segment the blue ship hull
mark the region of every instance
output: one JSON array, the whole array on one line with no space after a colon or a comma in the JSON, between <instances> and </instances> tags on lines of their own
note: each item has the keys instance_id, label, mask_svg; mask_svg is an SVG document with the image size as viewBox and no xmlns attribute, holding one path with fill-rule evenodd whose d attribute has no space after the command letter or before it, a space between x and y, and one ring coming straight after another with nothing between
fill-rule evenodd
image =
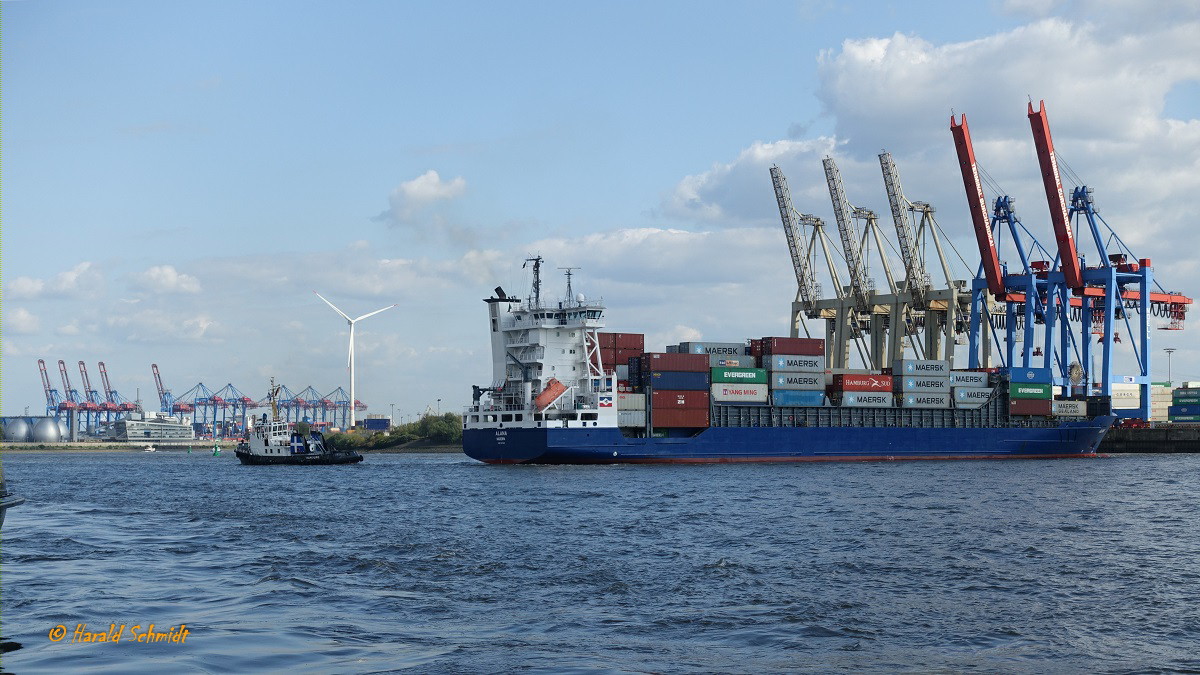
<instances>
[{"instance_id":1,"label":"blue ship hull","mask_svg":"<svg viewBox=\"0 0 1200 675\"><path fill-rule=\"evenodd\" d=\"M687 438L626 438L617 428L577 429L517 428L464 430L464 452L474 459L489 463L587 464L606 463L837 461L1064 458L1092 457L1114 419L1108 416L1050 427L915 428L877 427L713 427Z\"/></svg>"}]
</instances>

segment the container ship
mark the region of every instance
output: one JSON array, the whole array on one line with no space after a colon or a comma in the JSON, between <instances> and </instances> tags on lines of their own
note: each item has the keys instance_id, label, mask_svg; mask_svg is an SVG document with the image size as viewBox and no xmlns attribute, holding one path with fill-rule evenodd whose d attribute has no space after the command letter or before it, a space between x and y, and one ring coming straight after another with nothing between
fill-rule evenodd
<instances>
[{"instance_id":1,"label":"container ship","mask_svg":"<svg viewBox=\"0 0 1200 675\"><path fill-rule=\"evenodd\" d=\"M688 342L667 346L663 352L646 352L644 334L604 332L604 303L569 291L563 301L543 302L535 269L533 292L525 298L510 297L498 286L487 304L493 372L489 386L473 385L473 400L463 416L463 444L466 455L487 463L547 463L551 464L917 460L1092 457L1114 419L1103 397L1057 396L1043 368L952 370L948 361L901 359L885 370L836 372L825 368L825 340L794 337L766 337L733 342Z\"/></svg>"}]
</instances>

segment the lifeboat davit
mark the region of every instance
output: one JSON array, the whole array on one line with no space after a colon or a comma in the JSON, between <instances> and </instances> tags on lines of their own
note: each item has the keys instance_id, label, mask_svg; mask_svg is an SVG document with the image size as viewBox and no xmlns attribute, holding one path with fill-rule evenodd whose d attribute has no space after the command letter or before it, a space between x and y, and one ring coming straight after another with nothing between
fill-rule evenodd
<instances>
[{"instance_id":1,"label":"lifeboat davit","mask_svg":"<svg viewBox=\"0 0 1200 675\"><path fill-rule=\"evenodd\" d=\"M550 377L545 388L534 400L536 412L541 412L561 396L566 391L567 387L558 380Z\"/></svg>"}]
</instances>

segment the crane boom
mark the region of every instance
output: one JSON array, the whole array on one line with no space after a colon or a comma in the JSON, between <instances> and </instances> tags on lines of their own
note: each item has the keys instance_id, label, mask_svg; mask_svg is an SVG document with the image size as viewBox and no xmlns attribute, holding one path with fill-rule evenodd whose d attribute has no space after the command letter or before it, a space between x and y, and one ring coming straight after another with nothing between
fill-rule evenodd
<instances>
[{"instance_id":1,"label":"crane boom","mask_svg":"<svg viewBox=\"0 0 1200 675\"><path fill-rule=\"evenodd\" d=\"M912 304L915 309L925 309L925 294L929 284L923 258L918 254L911 222L908 215L910 204L903 194L897 169L889 152L883 152L879 157L885 185L896 229L900 252L905 266L907 289L913 300Z\"/></svg>"},{"instance_id":2,"label":"crane boom","mask_svg":"<svg viewBox=\"0 0 1200 675\"><path fill-rule=\"evenodd\" d=\"M111 403L117 403L113 396L113 391L112 391L104 362L99 362L98 365L101 381L104 391L106 400Z\"/></svg>"},{"instance_id":3,"label":"crane boom","mask_svg":"<svg viewBox=\"0 0 1200 675\"><path fill-rule=\"evenodd\" d=\"M1039 101L1039 110L1035 112L1030 101L1028 105L1028 114L1041 171L1052 223L1057 241L1061 268L1066 285L1073 289L1083 287L1082 273L1068 213L1068 207L1063 188L1056 155L1048 123L1044 101Z\"/></svg>"},{"instance_id":4,"label":"crane boom","mask_svg":"<svg viewBox=\"0 0 1200 675\"><path fill-rule=\"evenodd\" d=\"M48 409L58 406L58 402L55 390L51 386L47 370L46 365L43 359L38 359L38 364L47 404Z\"/></svg>"},{"instance_id":5,"label":"crane boom","mask_svg":"<svg viewBox=\"0 0 1200 675\"><path fill-rule=\"evenodd\" d=\"M171 412L171 405L170 394L165 388L162 381L157 364L152 364L152 371L158 394L160 401L161 408L163 412Z\"/></svg>"},{"instance_id":6,"label":"crane boom","mask_svg":"<svg viewBox=\"0 0 1200 675\"><path fill-rule=\"evenodd\" d=\"M822 160L827 182L849 273L852 293L857 311L862 314L870 311L869 290L874 286L867 274L861 255L859 245L859 237L853 216L853 210L846 197L842 180L837 166L832 157L827 157Z\"/></svg>"},{"instance_id":7,"label":"crane boom","mask_svg":"<svg viewBox=\"0 0 1200 675\"><path fill-rule=\"evenodd\" d=\"M819 291L806 256L809 247L802 228L798 225L786 178L778 166L771 166L770 171L782 222L797 281L800 298L807 314L815 311L815 304L819 297Z\"/></svg>"},{"instance_id":8,"label":"crane boom","mask_svg":"<svg viewBox=\"0 0 1200 675\"><path fill-rule=\"evenodd\" d=\"M951 117L950 128L954 139L972 221L974 227L989 292L998 297L1004 296L1005 290L995 240L990 226L989 213L980 178L965 114L963 114L961 124L956 124L954 116Z\"/></svg>"}]
</instances>

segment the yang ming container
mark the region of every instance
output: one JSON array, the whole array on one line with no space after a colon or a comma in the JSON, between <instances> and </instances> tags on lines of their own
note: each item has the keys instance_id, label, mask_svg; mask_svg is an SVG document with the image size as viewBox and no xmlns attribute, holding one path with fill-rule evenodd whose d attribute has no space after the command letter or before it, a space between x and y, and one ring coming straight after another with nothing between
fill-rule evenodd
<instances>
[{"instance_id":1,"label":"yang ming container","mask_svg":"<svg viewBox=\"0 0 1200 675\"><path fill-rule=\"evenodd\" d=\"M769 390L767 384L718 383L714 383L711 388L711 398L714 403L767 403Z\"/></svg>"},{"instance_id":2,"label":"yang ming container","mask_svg":"<svg viewBox=\"0 0 1200 675\"><path fill-rule=\"evenodd\" d=\"M681 390L708 391L710 386L707 369L703 372L687 372L653 371L644 380L644 385L650 387L654 390Z\"/></svg>"},{"instance_id":3,"label":"yang ming container","mask_svg":"<svg viewBox=\"0 0 1200 675\"><path fill-rule=\"evenodd\" d=\"M763 364L766 369L775 372L825 372L825 360L823 356L805 355L787 355L776 354L763 357Z\"/></svg>"},{"instance_id":4,"label":"yang ming container","mask_svg":"<svg viewBox=\"0 0 1200 675\"><path fill-rule=\"evenodd\" d=\"M904 393L900 398L900 404L902 408L923 409L944 409L950 407L951 399L950 394L946 393Z\"/></svg>"},{"instance_id":5,"label":"yang ming container","mask_svg":"<svg viewBox=\"0 0 1200 675\"><path fill-rule=\"evenodd\" d=\"M788 406L819 407L825 405L825 394L821 391L787 390L776 390L771 393L772 404L775 406Z\"/></svg>"},{"instance_id":6,"label":"yang ming container","mask_svg":"<svg viewBox=\"0 0 1200 675\"><path fill-rule=\"evenodd\" d=\"M763 369L749 368L724 368L718 367L711 369L711 381L714 383L734 383L757 384L766 384L768 380L767 371Z\"/></svg>"},{"instance_id":7,"label":"yang ming container","mask_svg":"<svg viewBox=\"0 0 1200 675\"><path fill-rule=\"evenodd\" d=\"M824 373L776 373L771 376L770 381L772 389L777 390L812 390L823 391L825 387L825 378Z\"/></svg>"},{"instance_id":8,"label":"yang ming container","mask_svg":"<svg viewBox=\"0 0 1200 675\"><path fill-rule=\"evenodd\" d=\"M950 372L948 360L924 360L903 359L893 362L893 376L902 376L917 375L941 377L948 377Z\"/></svg>"},{"instance_id":9,"label":"yang ming container","mask_svg":"<svg viewBox=\"0 0 1200 675\"><path fill-rule=\"evenodd\" d=\"M895 376L894 381L895 391L909 393L950 393L950 378L942 377L918 375Z\"/></svg>"},{"instance_id":10,"label":"yang ming container","mask_svg":"<svg viewBox=\"0 0 1200 675\"><path fill-rule=\"evenodd\" d=\"M847 392L842 397L841 406L846 407L894 407L894 397L891 393L873 392Z\"/></svg>"}]
</instances>

